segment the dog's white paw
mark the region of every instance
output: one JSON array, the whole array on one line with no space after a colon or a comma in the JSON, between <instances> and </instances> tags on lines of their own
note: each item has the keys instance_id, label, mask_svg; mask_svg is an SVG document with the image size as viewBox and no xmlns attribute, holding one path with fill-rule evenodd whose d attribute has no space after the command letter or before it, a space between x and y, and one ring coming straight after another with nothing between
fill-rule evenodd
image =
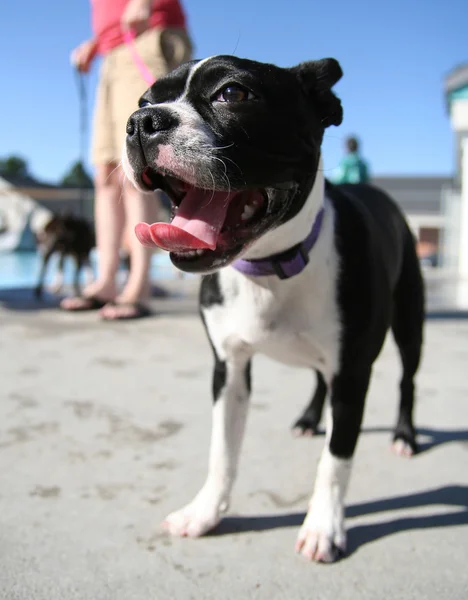
<instances>
[{"instance_id":1,"label":"dog's white paw","mask_svg":"<svg viewBox=\"0 0 468 600\"><path fill-rule=\"evenodd\" d=\"M299 532L295 548L296 552L302 554L306 559L318 562L329 563L334 562L344 555L346 548L346 535L343 520L334 518L331 510L328 514L320 514L319 510L315 515L310 509Z\"/></svg>"},{"instance_id":2,"label":"dog's white paw","mask_svg":"<svg viewBox=\"0 0 468 600\"><path fill-rule=\"evenodd\" d=\"M417 453L417 448L415 442L411 443L411 442L402 438L398 438L394 440L391 446L391 450L397 455L403 457L409 458L413 456Z\"/></svg>"},{"instance_id":3,"label":"dog's white paw","mask_svg":"<svg viewBox=\"0 0 468 600\"><path fill-rule=\"evenodd\" d=\"M207 504L203 505L200 501L196 500L191 503L180 510L170 513L162 523L162 527L173 536L188 537L198 537L203 535L214 528L221 520L221 512L217 506Z\"/></svg>"}]
</instances>

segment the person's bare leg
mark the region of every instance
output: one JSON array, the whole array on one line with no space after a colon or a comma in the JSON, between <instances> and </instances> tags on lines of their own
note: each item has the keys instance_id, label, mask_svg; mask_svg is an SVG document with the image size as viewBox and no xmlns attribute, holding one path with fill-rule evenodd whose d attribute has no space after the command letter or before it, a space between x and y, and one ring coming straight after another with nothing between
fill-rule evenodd
<instances>
[{"instance_id":1,"label":"person's bare leg","mask_svg":"<svg viewBox=\"0 0 468 600\"><path fill-rule=\"evenodd\" d=\"M137 223L142 221L151 223L157 221L160 203L158 195L141 194L130 182L124 181L123 193L126 216L126 226L129 232L128 239L130 258L130 267L129 274L123 289L116 299L115 303L104 307L100 313L103 318L108 319L130 318L138 315L141 306L146 306L150 293L149 270L152 250L141 245L134 233L134 228Z\"/></svg>"},{"instance_id":2,"label":"person's bare leg","mask_svg":"<svg viewBox=\"0 0 468 600\"><path fill-rule=\"evenodd\" d=\"M121 169L114 163L97 165L95 179L95 222L98 259L98 278L84 289L81 297L65 298L60 305L68 310L78 310L89 306L89 298L93 297L106 302L113 300L117 294L115 281L120 259L119 252L125 219L122 184L123 180Z\"/></svg>"}]
</instances>

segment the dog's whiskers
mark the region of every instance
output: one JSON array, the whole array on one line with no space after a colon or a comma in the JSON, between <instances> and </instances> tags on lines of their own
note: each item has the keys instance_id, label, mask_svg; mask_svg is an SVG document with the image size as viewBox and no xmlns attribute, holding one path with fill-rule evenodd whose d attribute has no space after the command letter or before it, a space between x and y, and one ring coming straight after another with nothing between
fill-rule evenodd
<instances>
[{"instance_id":1,"label":"dog's whiskers","mask_svg":"<svg viewBox=\"0 0 468 600\"><path fill-rule=\"evenodd\" d=\"M239 171L242 175L242 170L237 163L233 160L227 157L223 157L224 159L225 160L231 162Z\"/></svg>"},{"instance_id":2,"label":"dog's whiskers","mask_svg":"<svg viewBox=\"0 0 468 600\"><path fill-rule=\"evenodd\" d=\"M215 146L212 148L211 149L212 151L226 149L231 147L234 146L234 142L231 142L233 143L223 146Z\"/></svg>"},{"instance_id":3,"label":"dog's whiskers","mask_svg":"<svg viewBox=\"0 0 468 600\"><path fill-rule=\"evenodd\" d=\"M114 169L110 172L105 181L105 183L109 183L108 182L111 177L115 172L117 170L122 167L122 162L119 162Z\"/></svg>"},{"instance_id":4,"label":"dog's whiskers","mask_svg":"<svg viewBox=\"0 0 468 600\"><path fill-rule=\"evenodd\" d=\"M118 203L122 203L123 199L125 183L125 180L130 181L123 170L121 171L120 182L120 193Z\"/></svg>"},{"instance_id":5,"label":"dog's whiskers","mask_svg":"<svg viewBox=\"0 0 468 600\"><path fill-rule=\"evenodd\" d=\"M208 169L208 171L212 180L212 194L210 199L206 205L207 206L211 203L214 197L216 189L215 182L215 180L211 171L211 170Z\"/></svg>"},{"instance_id":6,"label":"dog's whiskers","mask_svg":"<svg viewBox=\"0 0 468 600\"><path fill-rule=\"evenodd\" d=\"M224 174L221 175L224 180L226 181L228 190L226 199L228 200L231 192L231 183L227 174L227 167L225 163L221 158L214 156L211 157L214 159L220 161L223 166L224 170Z\"/></svg>"}]
</instances>

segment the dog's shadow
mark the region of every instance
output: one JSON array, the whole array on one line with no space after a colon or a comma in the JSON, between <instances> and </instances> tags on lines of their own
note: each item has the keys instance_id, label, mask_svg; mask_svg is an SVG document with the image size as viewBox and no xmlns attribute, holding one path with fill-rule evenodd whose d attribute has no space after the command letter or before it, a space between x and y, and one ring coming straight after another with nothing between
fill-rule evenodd
<instances>
[{"instance_id":1,"label":"dog's shadow","mask_svg":"<svg viewBox=\"0 0 468 600\"><path fill-rule=\"evenodd\" d=\"M404 509L443 505L457 507L460 509L449 513L435 513L427 515L396 518L391 518L381 522L352 526L348 526L348 556L364 545L378 540L389 535L405 531L454 526L468 525L468 486L454 485L434 489L409 495L398 496L352 505L346 508L346 515L348 519L361 516L371 515L381 512L396 511ZM241 517L226 517L210 535L217 536L250 532L257 532L282 528L299 527L305 518L305 512L298 512L280 515L272 515Z\"/></svg>"},{"instance_id":2,"label":"dog's shadow","mask_svg":"<svg viewBox=\"0 0 468 600\"><path fill-rule=\"evenodd\" d=\"M454 442L468 443L468 429L444 430L438 430L430 428L417 427L418 444L419 446L418 454L421 454L444 444ZM374 426L370 427L362 427L361 434L385 433L391 436L393 432L393 429L389 427L380 426ZM313 437L326 435L322 428ZM421 441L421 437L429 439Z\"/></svg>"},{"instance_id":3,"label":"dog's shadow","mask_svg":"<svg viewBox=\"0 0 468 600\"><path fill-rule=\"evenodd\" d=\"M346 508L346 517L352 521L348 523L348 556L364 545L389 535L405 531L454 526L468 525L468 485L452 485L416 493L351 505ZM282 528L299 527L305 518L304 511L278 515L240 516L226 517L210 535L222 535L270 530ZM399 510L434 506L438 505L452 506L460 509L449 513L436 512L419 516L392 517L381 522L351 526L353 518L384 512L395 512ZM468 444L468 430L438 430L426 428L419 428L417 433L430 439L420 444L420 452L425 452L440 445L453 442ZM361 433L391 433L391 429L384 427L364 427Z\"/></svg>"},{"instance_id":4,"label":"dog's shadow","mask_svg":"<svg viewBox=\"0 0 468 600\"><path fill-rule=\"evenodd\" d=\"M0 307L10 310L21 312L34 312L40 310L58 309L60 298L45 291L41 298L37 298L33 287L21 287L19 288L0 289Z\"/></svg>"},{"instance_id":5,"label":"dog's shadow","mask_svg":"<svg viewBox=\"0 0 468 600\"><path fill-rule=\"evenodd\" d=\"M64 293L56 294L50 293L45 288L42 296L38 298L33 287L0 289L0 308L21 313L30 313L49 310L55 311L59 308L61 300L65 297ZM177 293L168 291L158 286L153 286L152 296L150 304L152 309L155 314L170 314L191 315L197 313L196 295L182 292ZM73 295L73 290L70 290L70 295Z\"/></svg>"}]
</instances>

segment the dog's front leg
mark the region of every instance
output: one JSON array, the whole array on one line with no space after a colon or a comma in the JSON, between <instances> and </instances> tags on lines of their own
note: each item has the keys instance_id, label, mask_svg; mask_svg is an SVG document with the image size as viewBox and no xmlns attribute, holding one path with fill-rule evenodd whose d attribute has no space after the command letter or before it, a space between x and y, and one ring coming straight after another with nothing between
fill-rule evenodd
<instances>
[{"instance_id":1,"label":"dog's front leg","mask_svg":"<svg viewBox=\"0 0 468 600\"><path fill-rule=\"evenodd\" d=\"M334 378L331 393L331 405L327 413L327 423L326 427L327 441L319 462L314 490L304 522L299 533L295 550L302 553L306 558L320 562L333 562L344 554L346 547L346 535L344 523L344 499L349 480L353 455L359 434L363 413L364 403L370 376L370 370L359 373L339 374Z\"/></svg>"},{"instance_id":2,"label":"dog's front leg","mask_svg":"<svg viewBox=\"0 0 468 600\"><path fill-rule=\"evenodd\" d=\"M34 290L35 295L38 299L42 297L44 283L45 277L46 272L49 261L56 248L52 247L45 250L42 260L42 264L39 276L37 285Z\"/></svg>"},{"instance_id":3,"label":"dog's front leg","mask_svg":"<svg viewBox=\"0 0 468 600\"><path fill-rule=\"evenodd\" d=\"M222 361L216 355L213 382L213 391L214 401L212 417L212 431L208 475L204 485L192 501L182 509L170 514L162 524L172 535L187 536L201 536L217 525L228 508L231 490L237 473L237 466L248 409L250 389L250 354L244 350L231 351Z\"/></svg>"}]
</instances>

